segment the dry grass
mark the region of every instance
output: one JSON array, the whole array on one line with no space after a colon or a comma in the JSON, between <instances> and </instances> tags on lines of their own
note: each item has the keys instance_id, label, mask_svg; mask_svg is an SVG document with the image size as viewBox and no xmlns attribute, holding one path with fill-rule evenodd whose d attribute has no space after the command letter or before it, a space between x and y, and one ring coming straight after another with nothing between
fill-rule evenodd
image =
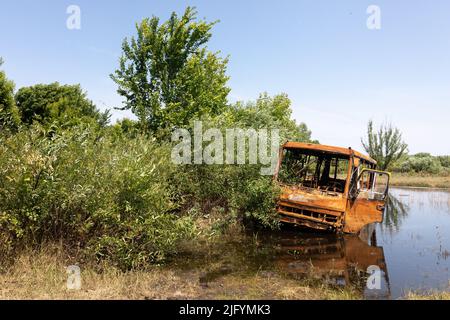
<instances>
[{"instance_id":1,"label":"dry grass","mask_svg":"<svg viewBox=\"0 0 450 320\"><path fill-rule=\"evenodd\" d=\"M122 272L113 267L84 267L80 264L82 281L80 290L68 290L66 285L67 277L66 271L67 259L58 254L52 253L25 253L17 258L16 262L0 274L0 299L354 299L359 298L358 294L350 290L342 290L329 288L322 286L310 286L293 279L283 278L277 275L257 274L253 276L226 275L206 284L200 282L201 270L182 271L165 267L154 267L146 271L140 271Z\"/></svg>"},{"instance_id":2,"label":"dry grass","mask_svg":"<svg viewBox=\"0 0 450 320\"><path fill-rule=\"evenodd\" d=\"M450 300L450 292L430 292L426 294L413 293L409 293L406 297L407 299L412 300Z\"/></svg>"},{"instance_id":3,"label":"dry grass","mask_svg":"<svg viewBox=\"0 0 450 320\"><path fill-rule=\"evenodd\" d=\"M71 257L61 244L46 244L40 252L24 252L17 256L13 264L0 270L0 299L148 299L272 299L357 299L362 296L353 289L342 289L329 287L312 280L299 281L274 272L249 271L245 268L236 268L236 265L241 266L247 258L245 252L240 253L225 245L232 241L242 243L247 242L239 225L232 225L219 237L210 235L210 225L216 221L213 215L205 219L200 219L202 234L197 241L184 244L180 249L184 252L189 252L188 256L182 256L174 263L163 266L153 266L144 271L133 271L125 272L108 265L94 265L77 260L75 252ZM67 270L68 265L79 265L81 272L81 290L67 290ZM227 262L232 265L232 270L239 269L244 271L235 273L219 272ZM205 281L205 271L219 270L218 276ZM258 242L258 238L252 238L251 241ZM258 246L256 242L248 245Z\"/></svg>"},{"instance_id":4,"label":"dry grass","mask_svg":"<svg viewBox=\"0 0 450 320\"><path fill-rule=\"evenodd\" d=\"M444 176L422 175L410 175L404 174L394 173L392 174L391 185L394 186L400 186L417 187L440 188L450 188L450 176Z\"/></svg>"}]
</instances>

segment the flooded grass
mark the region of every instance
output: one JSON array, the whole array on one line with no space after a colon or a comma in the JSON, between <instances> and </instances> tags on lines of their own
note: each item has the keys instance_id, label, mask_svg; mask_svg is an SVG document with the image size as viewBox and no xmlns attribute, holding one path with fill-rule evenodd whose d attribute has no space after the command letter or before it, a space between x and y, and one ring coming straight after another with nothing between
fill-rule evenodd
<instances>
[{"instance_id":1,"label":"flooded grass","mask_svg":"<svg viewBox=\"0 0 450 320\"><path fill-rule=\"evenodd\" d=\"M427 293L409 293L406 297L407 299L412 300L450 300L450 292L429 292Z\"/></svg>"},{"instance_id":2,"label":"flooded grass","mask_svg":"<svg viewBox=\"0 0 450 320\"><path fill-rule=\"evenodd\" d=\"M307 282L301 282L283 277L276 273L232 274L218 272L214 277L205 278L205 269L214 269L214 264L200 268L187 269L183 270L173 266L152 267L145 271L137 271L123 272L113 267L104 266L100 269L95 267L81 266L81 290L68 290L66 285L67 277L65 259L57 254L40 252L24 254L20 256L12 266L0 274L0 299L251 299L356 299L361 297L351 290L334 288L322 285L313 285Z\"/></svg>"}]
</instances>

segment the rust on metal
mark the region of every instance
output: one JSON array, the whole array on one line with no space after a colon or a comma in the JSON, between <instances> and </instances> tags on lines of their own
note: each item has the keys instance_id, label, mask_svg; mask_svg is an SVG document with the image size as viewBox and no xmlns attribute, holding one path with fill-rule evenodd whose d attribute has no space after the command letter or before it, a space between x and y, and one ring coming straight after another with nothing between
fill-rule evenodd
<instances>
[{"instance_id":1,"label":"rust on metal","mask_svg":"<svg viewBox=\"0 0 450 320\"><path fill-rule=\"evenodd\" d=\"M382 221L389 184L390 174L386 172L376 170L376 161L368 156L349 148L336 147L316 144L293 142L287 142L280 148L280 155L275 177L282 189L277 208L281 221L309 228L348 233L357 233L365 226L372 223Z\"/></svg>"}]
</instances>

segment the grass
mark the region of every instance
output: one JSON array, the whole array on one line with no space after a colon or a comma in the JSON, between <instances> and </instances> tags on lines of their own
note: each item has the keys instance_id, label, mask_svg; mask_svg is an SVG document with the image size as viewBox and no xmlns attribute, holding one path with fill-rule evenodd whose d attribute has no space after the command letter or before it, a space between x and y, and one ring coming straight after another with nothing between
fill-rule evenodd
<instances>
[{"instance_id":1,"label":"grass","mask_svg":"<svg viewBox=\"0 0 450 320\"><path fill-rule=\"evenodd\" d=\"M427 175L415 174L411 174L393 173L390 184L393 186L416 187L439 188L450 188L450 176Z\"/></svg>"},{"instance_id":2,"label":"grass","mask_svg":"<svg viewBox=\"0 0 450 320\"><path fill-rule=\"evenodd\" d=\"M98 266L80 265L81 273L81 290L67 290L67 278L66 267L73 263L73 259L65 256L58 250L38 252L25 252L18 257L13 264L0 271L0 299L134 299L251 299L358 299L360 295L351 289L338 289L318 284L314 285L270 273L256 273L244 276L233 274L220 276L206 284L199 280L202 276L202 269L181 270L167 266L154 266L147 270L123 272L114 267L104 265Z\"/></svg>"},{"instance_id":3,"label":"grass","mask_svg":"<svg viewBox=\"0 0 450 320\"><path fill-rule=\"evenodd\" d=\"M211 227L216 221L216 215L212 214L207 218L199 218L197 224L201 234L196 241L187 241L182 244L179 255L161 266L151 265L146 269L124 272L108 263L97 264L80 259L75 252L71 252L61 244L45 244L38 250L33 251L26 249L16 255L10 265L0 264L0 299L160 299L246 299L250 300L269 299L300 299L304 300L333 299L361 299L361 294L354 288L346 289L327 285L311 277L299 280L275 271L262 271L256 261L256 266L251 264L252 256L261 248L259 238L245 236L241 224L233 223L222 233L210 236ZM67 288L67 268L71 265L78 265L81 270L81 290L71 290Z\"/></svg>"},{"instance_id":4,"label":"grass","mask_svg":"<svg viewBox=\"0 0 450 320\"><path fill-rule=\"evenodd\" d=\"M450 300L450 292L430 292L425 294L421 294L412 292L406 296L407 299L412 300Z\"/></svg>"}]
</instances>

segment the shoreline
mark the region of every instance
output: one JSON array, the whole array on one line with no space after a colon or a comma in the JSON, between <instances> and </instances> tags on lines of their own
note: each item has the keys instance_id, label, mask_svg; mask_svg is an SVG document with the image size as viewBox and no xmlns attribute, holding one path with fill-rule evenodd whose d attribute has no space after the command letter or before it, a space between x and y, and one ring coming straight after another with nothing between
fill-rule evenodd
<instances>
[{"instance_id":1,"label":"shoreline","mask_svg":"<svg viewBox=\"0 0 450 320\"><path fill-rule=\"evenodd\" d=\"M203 283L201 280L204 273L202 268L195 270L183 270L167 266L153 266L147 270L123 272L112 266L104 266L100 269L87 265L81 265L81 287L76 290L67 288L67 275L66 268L69 262L57 255L42 253L22 254L14 265L0 274L0 300L34 299L63 300L165 300L171 299L182 300L323 300L364 300L363 295L352 287L338 288L322 284L313 278L302 280L285 277L268 272L258 272L246 275L235 274L223 275L211 281ZM413 291L406 292L399 300L450 300L450 292L434 290L420 293Z\"/></svg>"},{"instance_id":2,"label":"shoreline","mask_svg":"<svg viewBox=\"0 0 450 320\"><path fill-rule=\"evenodd\" d=\"M428 187L418 186L400 185L391 185L390 188L405 189L410 189L429 190L446 191L450 191L450 187Z\"/></svg>"},{"instance_id":3,"label":"shoreline","mask_svg":"<svg viewBox=\"0 0 450 320\"><path fill-rule=\"evenodd\" d=\"M363 297L352 288L335 288L321 283L312 278L301 281L270 272L262 272L258 271L251 274L225 274L213 279L205 280L205 267L199 267L185 270L168 265L152 266L145 270L122 271L113 266L105 265L99 268L88 264L80 264L80 276L81 284L79 289L72 290L67 287L68 276L67 267L71 262L57 254L50 254L46 252L36 252L32 253L22 253L14 264L0 274L0 300L32 299L67 300L166 300L170 299L183 300L320 300L358 300ZM213 262L207 267L217 267Z\"/></svg>"},{"instance_id":4,"label":"shoreline","mask_svg":"<svg viewBox=\"0 0 450 320\"><path fill-rule=\"evenodd\" d=\"M414 175L404 174L400 174L393 173L391 177L390 184L391 187L406 188L429 189L450 190L450 176L446 175L420 175L418 174Z\"/></svg>"}]
</instances>

